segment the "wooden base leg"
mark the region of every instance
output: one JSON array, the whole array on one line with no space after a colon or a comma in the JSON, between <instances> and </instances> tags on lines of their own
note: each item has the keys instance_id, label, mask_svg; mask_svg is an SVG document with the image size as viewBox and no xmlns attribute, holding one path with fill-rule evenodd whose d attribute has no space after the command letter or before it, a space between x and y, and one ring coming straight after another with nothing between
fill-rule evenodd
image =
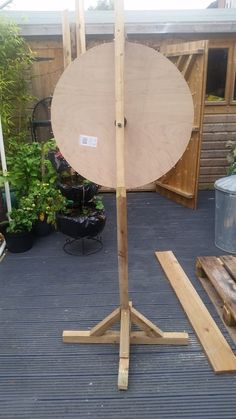
<instances>
[{"instance_id":1,"label":"wooden base leg","mask_svg":"<svg viewBox=\"0 0 236 419\"><path fill-rule=\"evenodd\" d=\"M118 389L121 390L126 390L128 389L128 385L129 367L129 358L120 358L119 363L118 383Z\"/></svg>"},{"instance_id":2,"label":"wooden base leg","mask_svg":"<svg viewBox=\"0 0 236 419\"><path fill-rule=\"evenodd\" d=\"M131 321L130 320L130 308L121 310L120 329L120 339L119 362L118 385L119 390L126 390L128 387L129 364L130 342Z\"/></svg>"},{"instance_id":3,"label":"wooden base leg","mask_svg":"<svg viewBox=\"0 0 236 419\"><path fill-rule=\"evenodd\" d=\"M128 386L130 350L130 344L157 345L188 345L188 334L184 332L164 332L137 310L132 307L132 303L130 301L128 308L118 308L96 325L89 331L73 331L69 330L63 332L63 342L68 343L118 344L120 345L119 352L119 361L118 384L119 390L127 390ZM114 323L120 321L120 331L108 330ZM137 331L131 331L131 324L133 323L138 326L141 330Z\"/></svg>"},{"instance_id":4,"label":"wooden base leg","mask_svg":"<svg viewBox=\"0 0 236 419\"><path fill-rule=\"evenodd\" d=\"M130 335L130 344L155 345L188 345L188 334L184 332L163 332L163 337L148 336L145 332L141 331L133 331ZM73 331L69 330L63 332L63 343L78 343L101 344L120 344L120 331L107 331L101 336L95 336L90 334L90 331Z\"/></svg>"}]
</instances>

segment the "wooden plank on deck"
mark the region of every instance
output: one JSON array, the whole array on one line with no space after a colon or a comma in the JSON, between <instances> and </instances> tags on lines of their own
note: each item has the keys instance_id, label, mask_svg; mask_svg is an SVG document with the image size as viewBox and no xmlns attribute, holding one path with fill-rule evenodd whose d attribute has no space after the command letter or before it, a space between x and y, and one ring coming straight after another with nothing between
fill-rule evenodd
<instances>
[{"instance_id":1,"label":"wooden plank on deck","mask_svg":"<svg viewBox=\"0 0 236 419\"><path fill-rule=\"evenodd\" d=\"M181 304L185 311L191 324L194 329L215 372L220 373L232 371L236 371L236 358L229 345L222 334L188 278L172 252L168 251L166 252L156 252L156 256L160 263L176 294L179 299Z\"/></svg>"}]
</instances>

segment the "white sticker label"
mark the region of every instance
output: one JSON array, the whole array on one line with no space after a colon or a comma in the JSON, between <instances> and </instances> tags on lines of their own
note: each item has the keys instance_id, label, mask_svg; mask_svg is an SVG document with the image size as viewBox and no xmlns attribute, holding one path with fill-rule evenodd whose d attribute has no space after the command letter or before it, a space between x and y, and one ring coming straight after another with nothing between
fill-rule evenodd
<instances>
[{"instance_id":1,"label":"white sticker label","mask_svg":"<svg viewBox=\"0 0 236 419\"><path fill-rule=\"evenodd\" d=\"M90 147L97 147L98 138L96 137L84 135L80 135L80 145Z\"/></svg>"}]
</instances>

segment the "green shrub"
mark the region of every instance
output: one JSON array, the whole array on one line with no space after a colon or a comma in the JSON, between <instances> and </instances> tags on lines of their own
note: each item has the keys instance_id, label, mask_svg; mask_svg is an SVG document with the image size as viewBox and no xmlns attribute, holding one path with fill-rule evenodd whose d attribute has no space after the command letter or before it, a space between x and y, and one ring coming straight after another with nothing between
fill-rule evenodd
<instances>
[{"instance_id":1,"label":"green shrub","mask_svg":"<svg viewBox=\"0 0 236 419\"><path fill-rule=\"evenodd\" d=\"M48 151L56 148L55 140L50 140L44 143L32 142L34 143L23 143L19 144L11 142L11 149L8 153L7 161L9 174L8 178L11 187L15 189L16 193L18 199L27 195L37 181L48 183L52 186L54 186L57 178L57 174L51 163L47 158Z\"/></svg>"},{"instance_id":2,"label":"green shrub","mask_svg":"<svg viewBox=\"0 0 236 419\"><path fill-rule=\"evenodd\" d=\"M26 137L28 118L27 119L29 105L32 101L32 97L29 92L30 70L34 55L25 41L19 34L19 28L13 23L0 16L0 112L6 149L8 149L8 142L10 138L17 138L19 142Z\"/></svg>"},{"instance_id":3,"label":"green shrub","mask_svg":"<svg viewBox=\"0 0 236 419\"><path fill-rule=\"evenodd\" d=\"M9 224L7 228L7 232L12 233L17 233L25 231L31 231L33 223L37 220L37 214L35 208L35 206L31 198L27 197L23 197L19 203L19 204L18 208L13 208L9 215L10 215Z\"/></svg>"}]
</instances>

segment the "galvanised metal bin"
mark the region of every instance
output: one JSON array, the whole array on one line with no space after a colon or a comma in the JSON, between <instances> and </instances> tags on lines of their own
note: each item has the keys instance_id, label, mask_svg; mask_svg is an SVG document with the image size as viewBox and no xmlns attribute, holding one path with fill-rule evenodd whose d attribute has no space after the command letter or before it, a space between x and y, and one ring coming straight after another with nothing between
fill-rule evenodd
<instances>
[{"instance_id":1,"label":"galvanised metal bin","mask_svg":"<svg viewBox=\"0 0 236 419\"><path fill-rule=\"evenodd\" d=\"M225 177L216 181L214 187L215 185L215 245L219 248L227 252L232 253L236 253L236 175L230 175L232 176Z\"/></svg>"}]
</instances>

